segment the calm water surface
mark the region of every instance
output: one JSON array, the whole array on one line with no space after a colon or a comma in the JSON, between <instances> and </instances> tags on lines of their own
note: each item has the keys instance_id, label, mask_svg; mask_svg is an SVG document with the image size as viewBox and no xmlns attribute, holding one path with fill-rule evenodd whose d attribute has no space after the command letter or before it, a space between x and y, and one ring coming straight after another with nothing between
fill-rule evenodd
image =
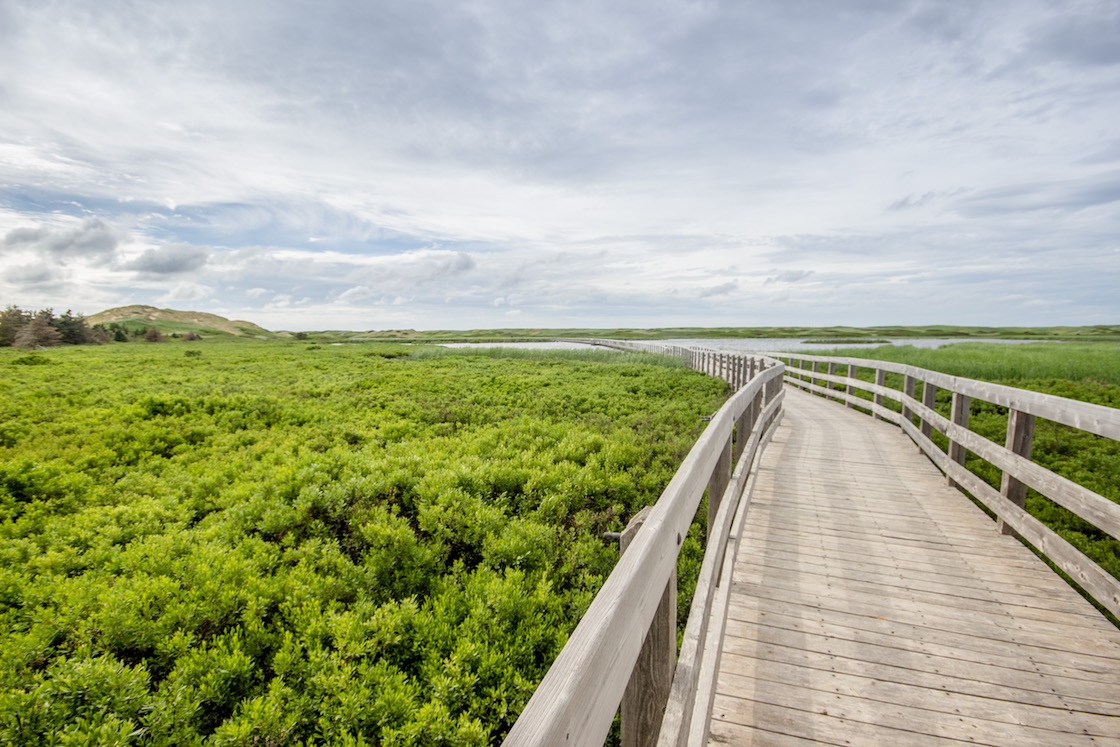
<instances>
[{"instance_id":1,"label":"calm water surface","mask_svg":"<svg viewBox=\"0 0 1120 747\"><path fill-rule=\"evenodd\" d=\"M696 347L737 352L774 352L783 351L808 353L839 348L872 348L891 345L900 346L911 345L915 347L932 349L951 344L969 342L985 342L997 344L1024 344L1040 340L991 340L972 338L898 338L886 343L828 344L808 343L809 338L742 338L720 339L681 338L651 341L655 343ZM444 343L445 347L508 347L530 349L585 349L593 347L579 343L556 341L538 342Z\"/></svg>"}]
</instances>

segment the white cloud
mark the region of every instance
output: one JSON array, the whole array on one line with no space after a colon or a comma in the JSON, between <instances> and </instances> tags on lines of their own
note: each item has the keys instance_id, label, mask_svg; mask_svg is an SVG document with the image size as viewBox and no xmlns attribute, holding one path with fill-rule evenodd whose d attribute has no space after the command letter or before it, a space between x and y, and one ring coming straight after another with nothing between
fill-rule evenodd
<instances>
[{"instance_id":1,"label":"white cloud","mask_svg":"<svg viewBox=\"0 0 1120 747\"><path fill-rule=\"evenodd\" d=\"M77 226L60 229L41 225L34 228L15 228L7 232L2 242L3 252L24 250L39 254L45 260L67 263L75 260L93 263L103 263L112 259L115 255L119 240L115 230L98 218L87 218Z\"/></svg>"},{"instance_id":2,"label":"white cloud","mask_svg":"<svg viewBox=\"0 0 1120 747\"><path fill-rule=\"evenodd\" d=\"M159 297L159 302L169 304L200 301L212 301L214 292L212 287L190 282L181 282L176 284L169 290Z\"/></svg>"},{"instance_id":3,"label":"white cloud","mask_svg":"<svg viewBox=\"0 0 1120 747\"><path fill-rule=\"evenodd\" d=\"M147 276L159 276L176 275L198 270L204 266L210 254L206 249L185 244L172 244L157 248L147 249L138 257L125 265L126 269L137 271Z\"/></svg>"},{"instance_id":4,"label":"white cloud","mask_svg":"<svg viewBox=\"0 0 1120 747\"><path fill-rule=\"evenodd\" d=\"M425 0L393 7L328 0L318 4L204 1L188 6L156 0L142 12L123 0L9 3L0 34L0 245L4 266L0 289L25 304L212 303L212 287L246 302L237 315L286 328L332 320L331 326L493 327L515 308L528 324L753 324L766 315L776 323L896 321L900 299L881 289L920 285L925 311L986 323L1085 323L1115 320L1120 300L1085 288L1116 281L1120 229L1119 56L1109 45L1120 18L1113 4L999 0L976 3L696 3L683 0L514 4L501 0L449 6ZM1076 274L1056 273L1058 256L1074 251ZM949 283L962 272L984 278L984 284Z\"/></svg>"}]
</instances>

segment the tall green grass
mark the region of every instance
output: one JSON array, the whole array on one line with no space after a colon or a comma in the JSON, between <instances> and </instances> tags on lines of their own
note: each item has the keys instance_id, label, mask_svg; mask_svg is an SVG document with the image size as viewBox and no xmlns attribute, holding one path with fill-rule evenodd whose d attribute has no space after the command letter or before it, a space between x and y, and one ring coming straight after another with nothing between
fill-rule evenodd
<instances>
[{"instance_id":1,"label":"tall green grass","mask_svg":"<svg viewBox=\"0 0 1120 747\"><path fill-rule=\"evenodd\" d=\"M451 347L429 346L418 347L410 356L414 360L453 356L481 356L487 358L538 361L546 360L570 362L585 362L619 364L650 365L671 368L686 368L686 362L681 358L661 354L621 351L608 348L568 349L544 348L523 348L504 346L486 346L481 344L476 347Z\"/></svg>"},{"instance_id":2,"label":"tall green grass","mask_svg":"<svg viewBox=\"0 0 1120 747\"><path fill-rule=\"evenodd\" d=\"M968 342L930 349L907 346L851 349L841 348L813 351L813 355L861 358L903 363L958 376L987 381L1016 382L1035 380L1056 380L1107 385L1120 387L1120 343L1113 342L1077 343L1031 343L1016 345Z\"/></svg>"}]
</instances>

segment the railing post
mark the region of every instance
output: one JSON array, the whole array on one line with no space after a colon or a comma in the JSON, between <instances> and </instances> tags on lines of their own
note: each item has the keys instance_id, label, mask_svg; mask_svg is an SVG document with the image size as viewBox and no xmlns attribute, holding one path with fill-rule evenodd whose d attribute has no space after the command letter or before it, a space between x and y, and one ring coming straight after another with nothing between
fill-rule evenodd
<instances>
[{"instance_id":1,"label":"railing post","mask_svg":"<svg viewBox=\"0 0 1120 747\"><path fill-rule=\"evenodd\" d=\"M905 375L903 393L913 399L915 391L915 378L910 375ZM903 420L912 423L913 412L907 405L903 404L902 409L902 416Z\"/></svg>"},{"instance_id":2,"label":"railing post","mask_svg":"<svg viewBox=\"0 0 1120 747\"><path fill-rule=\"evenodd\" d=\"M853 380L857 378L858 367L850 364L848 366L848 378ZM847 394L851 397L855 397L855 388L854 384L849 383L847 387ZM855 404L850 401L846 404L850 408L855 408Z\"/></svg>"},{"instance_id":3,"label":"railing post","mask_svg":"<svg viewBox=\"0 0 1120 747\"><path fill-rule=\"evenodd\" d=\"M828 374L831 376L835 376L837 367L837 365L834 361L830 361L828 365ZM826 383L829 390L836 390L836 384L833 380ZM829 399L831 400L836 399L830 396Z\"/></svg>"},{"instance_id":4,"label":"railing post","mask_svg":"<svg viewBox=\"0 0 1120 747\"><path fill-rule=\"evenodd\" d=\"M643 646L630 677L620 705L621 743L624 747L638 747L656 743L663 715L670 691L676 662L676 570L671 575L644 641ZM620 557L626 550L652 508L646 507L633 517L619 538Z\"/></svg>"},{"instance_id":5,"label":"railing post","mask_svg":"<svg viewBox=\"0 0 1120 747\"><path fill-rule=\"evenodd\" d=\"M923 404L931 410L935 409L936 399L937 387L927 382L923 382ZM932 435L932 424L928 418L922 418L920 428L922 435L929 439Z\"/></svg>"},{"instance_id":6,"label":"railing post","mask_svg":"<svg viewBox=\"0 0 1120 747\"><path fill-rule=\"evenodd\" d=\"M971 397L955 392L952 399L951 422L967 430L970 418ZM951 461L964 466L966 462L966 456L967 452L964 446L949 438L948 456ZM961 487L951 477L947 477L948 485L955 488Z\"/></svg>"},{"instance_id":7,"label":"railing post","mask_svg":"<svg viewBox=\"0 0 1120 747\"><path fill-rule=\"evenodd\" d=\"M886 373L884 369L875 369L875 384L880 387L885 386L885 375ZM884 403L884 397L881 393L877 392L874 395L874 404L882 407ZM883 420L884 418L880 415L877 412L874 417L878 420Z\"/></svg>"},{"instance_id":8,"label":"railing post","mask_svg":"<svg viewBox=\"0 0 1120 747\"><path fill-rule=\"evenodd\" d=\"M707 525L709 534L712 530L723 494L730 483L732 472L732 443L730 436L722 449L716 465L708 483L708 500Z\"/></svg>"},{"instance_id":9,"label":"railing post","mask_svg":"<svg viewBox=\"0 0 1120 747\"><path fill-rule=\"evenodd\" d=\"M736 434L734 452L734 459L736 463L740 457L751 434L760 411L759 402L765 394L761 391L754 397L736 422L735 429Z\"/></svg>"},{"instance_id":10,"label":"railing post","mask_svg":"<svg viewBox=\"0 0 1120 747\"><path fill-rule=\"evenodd\" d=\"M1033 415L1013 409L1009 409L1006 442L1006 448L1016 454L1027 459L1031 458L1034 437L1035 419ZM1020 508L1025 508L1027 486L1005 471L1002 478L1001 494ZM1016 536L1017 532L1000 520L998 525L1001 533Z\"/></svg>"}]
</instances>

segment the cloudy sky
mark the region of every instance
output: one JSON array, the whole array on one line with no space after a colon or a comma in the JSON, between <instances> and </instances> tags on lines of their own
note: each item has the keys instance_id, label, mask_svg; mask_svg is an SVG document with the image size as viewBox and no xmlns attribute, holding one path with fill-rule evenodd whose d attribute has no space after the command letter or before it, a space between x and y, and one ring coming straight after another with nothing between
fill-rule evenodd
<instances>
[{"instance_id":1,"label":"cloudy sky","mask_svg":"<svg viewBox=\"0 0 1120 747\"><path fill-rule=\"evenodd\" d=\"M0 303L87 313L131 303L208 311L280 329L351 329L690 325L1063 324L1120 323L1120 4L1112 0L737 0L441 0L0 0Z\"/></svg>"}]
</instances>

